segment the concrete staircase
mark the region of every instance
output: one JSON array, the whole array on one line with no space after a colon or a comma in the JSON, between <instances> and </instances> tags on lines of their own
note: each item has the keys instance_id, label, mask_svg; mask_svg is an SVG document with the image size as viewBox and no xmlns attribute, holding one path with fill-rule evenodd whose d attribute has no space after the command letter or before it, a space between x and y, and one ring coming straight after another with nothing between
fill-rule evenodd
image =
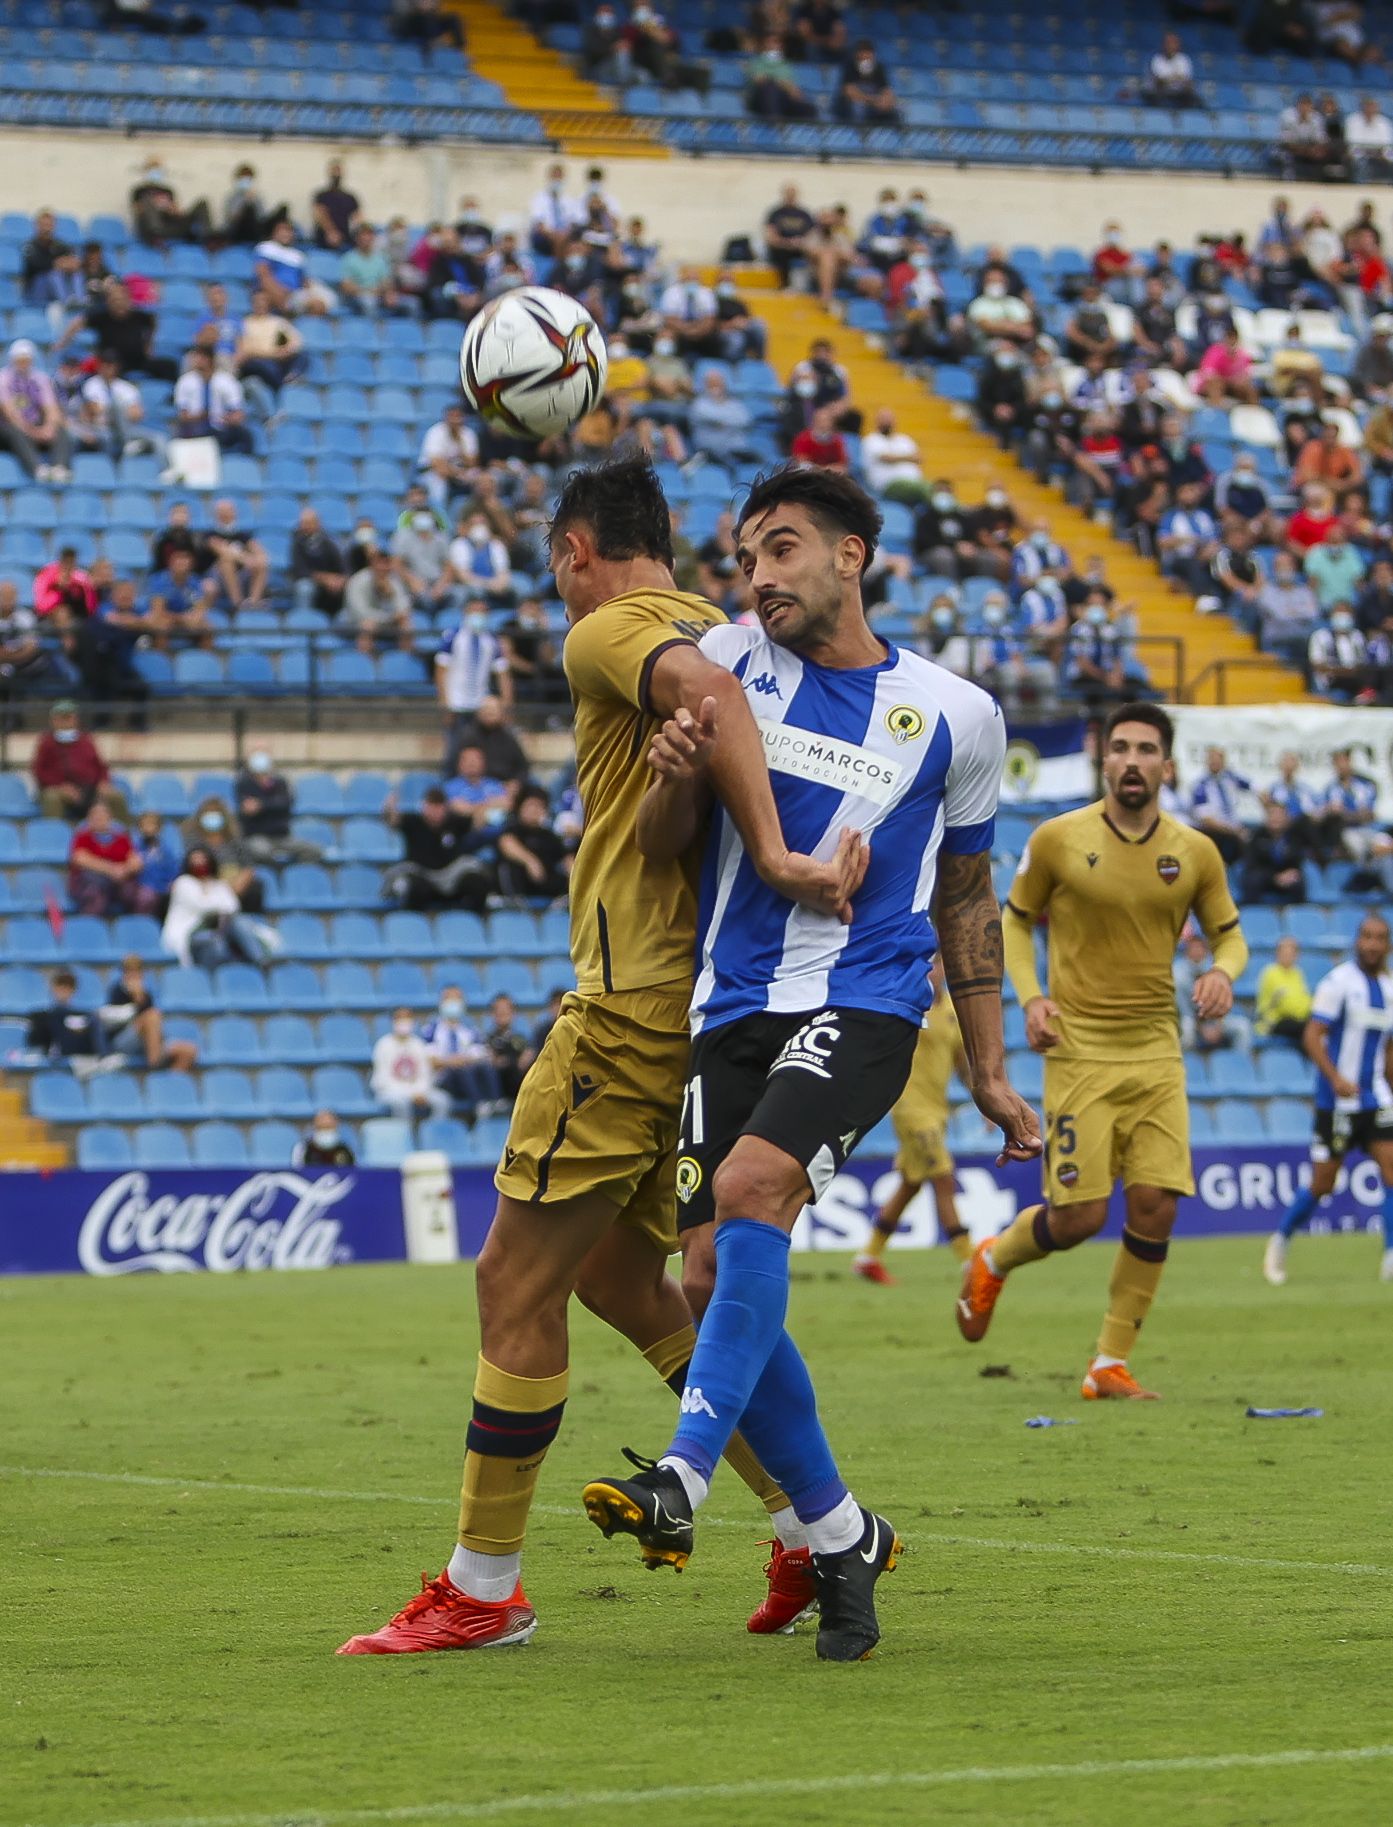
<instances>
[{"instance_id":1,"label":"concrete staircase","mask_svg":"<svg viewBox=\"0 0 1393 1827\"><path fill-rule=\"evenodd\" d=\"M966 407L936 398L907 369L880 351L873 338L849 329L808 295L776 291L773 271L760 267L742 270L741 287L758 295L758 314L769 326L769 359L784 376L818 336L829 336L849 374L854 401L869 414L881 405L894 409L898 426L918 441L927 473L950 475L963 500L976 502L990 479L1003 483L1024 519L1044 518L1077 562L1092 552L1102 552L1120 601L1135 602L1144 637L1163 637L1164 642L1142 647L1141 655L1161 695L1203 703L1257 703L1304 700L1307 696L1298 673L1256 652L1251 640L1225 616L1199 616L1188 597L1172 593L1151 563L1065 502L1059 490L1041 486L977 428ZM1183 643L1183 660L1178 668L1175 641Z\"/></svg>"},{"instance_id":2,"label":"concrete staircase","mask_svg":"<svg viewBox=\"0 0 1393 1827\"><path fill-rule=\"evenodd\" d=\"M628 156L663 157L669 155L653 123L631 119L618 110L606 90L582 78L565 58L545 45L493 0L447 0L447 8L464 23L469 58L480 76L499 83L512 106L540 115L548 134L568 154L582 158L602 159Z\"/></svg>"},{"instance_id":3,"label":"concrete staircase","mask_svg":"<svg viewBox=\"0 0 1393 1827\"><path fill-rule=\"evenodd\" d=\"M0 1188L3 1188L3 1170L22 1168L57 1168L69 1165L70 1153L66 1144L58 1141L45 1123L26 1114L27 1100L23 1092L0 1077Z\"/></svg>"}]
</instances>

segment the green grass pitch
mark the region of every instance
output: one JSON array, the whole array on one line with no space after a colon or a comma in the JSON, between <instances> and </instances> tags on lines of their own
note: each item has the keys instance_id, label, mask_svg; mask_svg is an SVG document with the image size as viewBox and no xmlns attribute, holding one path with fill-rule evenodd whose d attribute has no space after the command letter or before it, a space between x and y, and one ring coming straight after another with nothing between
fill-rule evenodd
<instances>
[{"instance_id":1,"label":"green grass pitch","mask_svg":"<svg viewBox=\"0 0 1393 1827\"><path fill-rule=\"evenodd\" d=\"M909 1552L881 1586L884 1641L874 1660L853 1668L817 1664L811 1637L753 1639L743 1621L761 1590L761 1514L730 1477L718 1482L685 1574L644 1573L628 1543L604 1543L579 1512L584 1478L619 1468L621 1444L654 1451L667 1440L672 1399L628 1348L579 1315L568 1422L545 1467L524 1576L542 1625L531 1647L488 1655L336 1660L340 1640L385 1619L448 1554L475 1344L469 1269L380 1267L315 1274L0 1282L0 1823L55 1827L499 1822L737 1824L974 1822L1049 1827L1261 1827L1393 1821L1390 1637L1393 1632L1393 1287L1377 1285L1375 1240L1335 1236L1297 1242L1289 1287L1270 1291L1259 1278L1260 1239L1184 1244L1174 1254L1136 1366L1166 1397L1156 1405L1084 1405L1076 1392L1100 1313L1110 1251L1096 1246L1016 1276L983 1347L962 1346L950 1324L956 1269L944 1252L892 1256L898 1289L853 1283L843 1257L796 1257L792 1318L820 1386L827 1427L858 1492L897 1521ZM1325 1408L1323 1421L1250 1422L1247 1403ZM1042 1411L1079 1424L1042 1432L1022 1424Z\"/></svg>"}]
</instances>

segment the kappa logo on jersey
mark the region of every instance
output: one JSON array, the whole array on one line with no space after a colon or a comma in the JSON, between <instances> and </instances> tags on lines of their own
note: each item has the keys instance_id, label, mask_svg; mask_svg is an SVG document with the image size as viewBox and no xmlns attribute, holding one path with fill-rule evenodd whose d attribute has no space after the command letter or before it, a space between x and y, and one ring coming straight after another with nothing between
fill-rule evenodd
<instances>
[{"instance_id":1,"label":"kappa logo on jersey","mask_svg":"<svg viewBox=\"0 0 1393 1827\"><path fill-rule=\"evenodd\" d=\"M773 674L766 672L761 674L752 681L751 689L758 694L765 695L771 695L781 698L782 694L777 679Z\"/></svg>"},{"instance_id":2,"label":"kappa logo on jersey","mask_svg":"<svg viewBox=\"0 0 1393 1827\"><path fill-rule=\"evenodd\" d=\"M885 724L896 742L902 744L912 741L923 733L925 722L923 715L913 706L899 705L891 708L886 715Z\"/></svg>"},{"instance_id":3,"label":"kappa logo on jersey","mask_svg":"<svg viewBox=\"0 0 1393 1827\"><path fill-rule=\"evenodd\" d=\"M1181 872L1181 863L1176 857L1166 854L1157 859L1156 868L1158 874L1167 886L1172 885L1178 878Z\"/></svg>"},{"instance_id":4,"label":"kappa logo on jersey","mask_svg":"<svg viewBox=\"0 0 1393 1827\"><path fill-rule=\"evenodd\" d=\"M770 1074L786 1069L799 1069L809 1071L825 1079L833 1077L825 1063L831 1056L832 1050L840 1035L836 1013L825 1009L813 1017L787 1041L770 1070Z\"/></svg>"},{"instance_id":5,"label":"kappa logo on jersey","mask_svg":"<svg viewBox=\"0 0 1393 1827\"><path fill-rule=\"evenodd\" d=\"M679 1158L676 1164L676 1189L678 1197L684 1204L689 1202L702 1183L702 1171L699 1163L690 1156L684 1155Z\"/></svg>"},{"instance_id":6,"label":"kappa logo on jersey","mask_svg":"<svg viewBox=\"0 0 1393 1827\"><path fill-rule=\"evenodd\" d=\"M683 1414L704 1414L713 1420L717 1419L716 1411L706 1398L700 1386L683 1388L679 1411Z\"/></svg>"}]
</instances>

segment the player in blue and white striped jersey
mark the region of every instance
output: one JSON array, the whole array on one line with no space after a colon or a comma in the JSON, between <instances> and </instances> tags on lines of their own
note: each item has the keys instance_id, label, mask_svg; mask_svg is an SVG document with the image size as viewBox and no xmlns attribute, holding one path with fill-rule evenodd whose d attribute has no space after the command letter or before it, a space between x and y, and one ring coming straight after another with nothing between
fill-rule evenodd
<instances>
[{"instance_id":1,"label":"player in blue and white striped jersey","mask_svg":"<svg viewBox=\"0 0 1393 1827\"><path fill-rule=\"evenodd\" d=\"M1309 1187L1300 1192L1265 1248L1264 1275L1272 1286L1285 1283L1289 1241L1334 1188L1341 1163L1351 1149L1364 1150L1377 1165L1384 1186L1382 1280L1393 1281L1393 1091L1390 1087L1390 1051L1393 1047L1393 972L1389 971L1390 927L1384 915L1370 911L1361 922L1350 959L1338 965L1317 984L1303 1045L1316 1067L1314 1132L1311 1147L1312 1174Z\"/></svg>"},{"instance_id":2,"label":"player in blue and white striped jersey","mask_svg":"<svg viewBox=\"0 0 1393 1827\"><path fill-rule=\"evenodd\" d=\"M584 1489L585 1509L604 1531L635 1534L647 1559L683 1564L692 1546L692 1516L736 1424L786 1492L805 1533L820 1616L818 1656L856 1660L875 1644L874 1580L895 1563L895 1530L848 1493L821 1429L809 1375L786 1330L789 1234L804 1204L821 1194L860 1140L899 1099L915 1052L933 955L941 947L979 1106L1005 1133L1003 1158L1029 1159L1040 1151L1037 1119L1006 1081L1001 1023L1002 938L989 860L1005 743L999 707L980 689L879 639L865 621L860 582L874 554L881 516L860 486L826 470L786 468L756 482L740 515L737 556L751 585L761 626L709 629L701 647L738 678L760 729L784 841L817 858L832 855L850 831L869 841L869 860L847 923L789 906L761 883L730 820L710 803L700 772L718 741L714 701L665 725L650 755L657 777L639 814L638 841L647 856L685 849L709 809L692 1014L694 1038L676 1167L686 1291L701 1324L670 1452L634 1477L596 1480Z\"/></svg>"}]
</instances>

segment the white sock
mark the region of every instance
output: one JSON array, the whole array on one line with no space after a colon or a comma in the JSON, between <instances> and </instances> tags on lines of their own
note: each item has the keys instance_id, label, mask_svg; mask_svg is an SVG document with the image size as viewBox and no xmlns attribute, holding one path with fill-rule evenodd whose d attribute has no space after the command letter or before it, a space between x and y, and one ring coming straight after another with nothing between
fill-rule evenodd
<instances>
[{"instance_id":1,"label":"white sock","mask_svg":"<svg viewBox=\"0 0 1393 1827\"><path fill-rule=\"evenodd\" d=\"M806 1549L809 1544L808 1532L805 1526L798 1518L791 1504L770 1513L770 1520L779 1543L787 1550Z\"/></svg>"},{"instance_id":2,"label":"white sock","mask_svg":"<svg viewBox=\"0 0 1393 1827\"><path fill-rule=\"evenodd\" d=\"M1003 1272L998 1269L993 1253L989 1248L984 1254L984 1263L989 1272L996 1276L1001 1276Z\"/></svg>"},{"instance_id":3,"label":"white sock","mask_svg":"<svg viewBox=\"0 0 1393 1827\"><path fill-rule=\"evenodd\" d=\"M1099 1354L1094 1357L1090 1369L1103 1369L1111 1367L1125 1366L1127 1359L1103 1354Z\"/></svg>"},{"instance_id":4,"label":"white sock","mask_svg":"<svg viewBox=\"0 0 1393 1827\"><path fill-rule=\"evenodd\" d=\"M462 1545L456 1545L449 1562L447 1570L450 1581L458 1590L477 1600L496 1603L508 1600L517 1586L520 1576L521 1554L491 1555L472 1550Z\"/></svg>"},{"instance_id":5,"label":"white sock","mask_svg":"<svg viewBox=\"0 0 1393 1827\"><path fill-rule=\"evenodd\" d=\"M858 1543L864 1532L865 1520L860 1507L849 1492L834 1509L822 1517L805 1525L809 1546L815 1554L832 1554L844 1552Z\"/></svg>"},{"instance_id":6,"label":"white sock","mask_svg":"<svg viewBox=\"0 0 1393 1827\"><path fill-rule=\"evenodd\" d=\"M659 1459L659 1467L674 1471L680 1479L692 1508L696 1510L706 1498L709 1490L708 1481L693 1467L680 1457L670 1455Z\"/></svg>"}]
</instances>

